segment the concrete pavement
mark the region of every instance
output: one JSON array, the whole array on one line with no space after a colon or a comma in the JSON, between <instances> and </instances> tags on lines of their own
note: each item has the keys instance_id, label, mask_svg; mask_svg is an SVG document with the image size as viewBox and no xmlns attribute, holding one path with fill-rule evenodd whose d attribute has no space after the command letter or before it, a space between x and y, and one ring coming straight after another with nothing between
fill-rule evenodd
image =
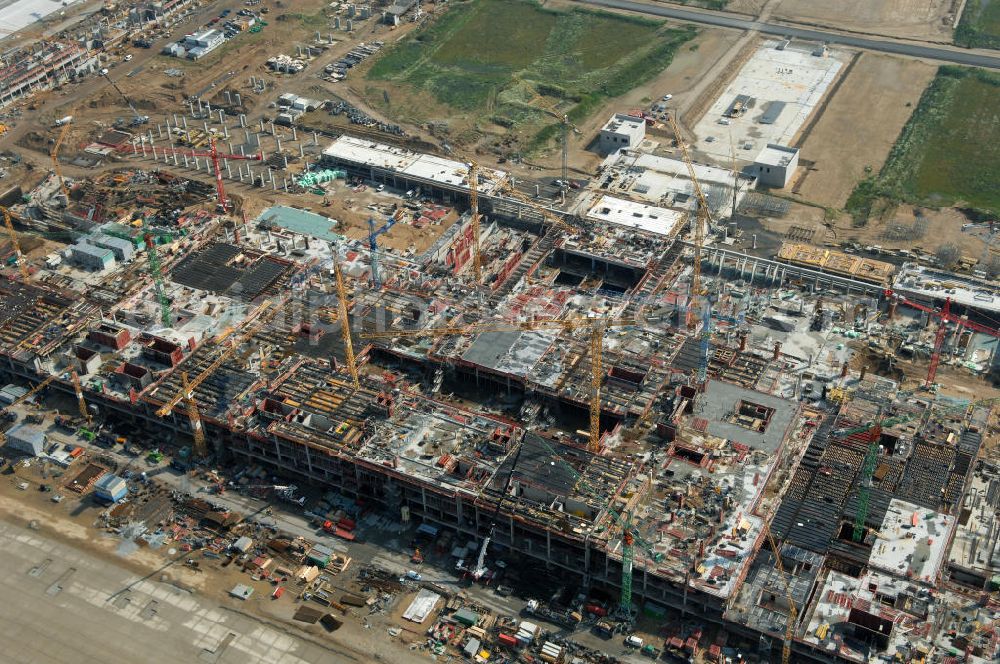
<instances>
[{"instance_id":1,"label":"concrete pavement","mask_svg":"<svg viewBox=\"0 0 1000 664\"><path fill-rule=\"evenodd\" d=\"M989 51L923 44L879 37L867 37L827 30L798 27L776 22L755 20L724 12L683 8L671 5L651 4L626 0L575 0L579 3L611 9L625 10L653 16L724 28L755 31L768 35L832 44L838 44L860 49L955 64L992 69L1000 69L1000 55L992 55Z\"/></svg>"},{"instance_id":2,"label":"concrete pavement","mask_svg":"<svg viewBox=\"0 0 1000 664\"><path fill-rule=\"evenodd\" d=\"M398 647L391 648L382 635L372 633L366 654L348 650L337 643L338 635L311 638L258 619L246 613L252 603L269 602L269 598L256 595L245 602L226 606L153 578L141 579L119 565L113 558L94 556L41 533L12 523L0 522L0 554L4 561L0 581L5 601L0 602L0 637L4 645L0 660L20 664L72 664L95 661L111 664L199 662L210 664L309 664L326 661L350 663L372 661L369 648L377 643L387 659L407 664L427 661L425 657Z\"/></svg>"}]
</instances>

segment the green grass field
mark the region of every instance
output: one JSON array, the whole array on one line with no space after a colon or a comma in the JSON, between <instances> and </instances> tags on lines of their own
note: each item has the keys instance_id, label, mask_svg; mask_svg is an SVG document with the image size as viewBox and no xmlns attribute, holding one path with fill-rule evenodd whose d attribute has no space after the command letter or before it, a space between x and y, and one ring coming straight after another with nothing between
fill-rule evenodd
<instances>
[{"instance_id":1,"label":"green grass field","mask_svg":"<svg viewBox=\"0 0 1000 664\"><path fill-rule=\"evenodd\" d=\"M961 205L992 215L1000 215L1000 121L1000 76L982 71L949 66L940 68L936 77L924 93L913 115L902 131L880 173L861 182L848 201L847 208L858 218L866 218L883 203L906 202L937 207Z\"/></svg>"},{"instance_id":2,"label":"green grass field","mask_svg":"<svg viewBox=\"0 0 1000 664\"><path fill-rule=\"evenodd\" d=\"M459 112L467 112L477 119L509 128L533 127L536 131L556 121L541 109L547 105L579 121L606 98L618 96L644 82L668 66L677 48L694 36L694 29L667 29L657 22L582 10L551 10L531 0L471 0L453 3L447 12L432 24L412 34L383 55L367 73L369 81L390 84L394 98L407 90L429 92L435 100ZM410 107L406 111L414 119L443 116L439 109ZM535 136L543 141L552 131Z\"/></svg>"},{"instance_id":3,"label":"green grass field","mask_svg":"<svg viewBox=\"0 0 1000 664\"><path fill-rule=\"evenodd\" d=\"M1000 49L1000 0L968 0L958 27L955 32L955 43L964 46Z\"/></svg>"}]
</instances>

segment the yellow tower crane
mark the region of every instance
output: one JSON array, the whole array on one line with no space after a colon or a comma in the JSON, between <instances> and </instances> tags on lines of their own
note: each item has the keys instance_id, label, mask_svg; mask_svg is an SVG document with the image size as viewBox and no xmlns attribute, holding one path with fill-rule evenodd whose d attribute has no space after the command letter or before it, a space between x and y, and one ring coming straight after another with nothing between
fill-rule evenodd
<instances>
[{"instance_id":1,"label":"yellow tower crane","mask_svg":"<svg viewBox=\"0 0 1000 664\"><path fill-rule=\"evenodd\" d=\"M346 360L353 384L356 389L360 388L359 380L350 329L350 321L347 308L347 297L342 272L339 261L335 261L334 265L336 284L338 296L338 310L341 323L342 336L344 344Z\"/></svg>"},{"instance_id":2,"label":"yellow tower crane","mask_svg":"<svg viewBox=\"0 0 1000 664\"><path fill-rule=\"evenodd\" d=\"M782 564L780 552L771 533L769 524L765 524L765 534L774 553L776 561L776 567L781 575L787 600L789 605L789 610L783 642L782 653L782 664L789 664L791 655L791 643L798 614L798 610L793 599L787 575Z\"/></svg>"},{"instance_id":3,"label":"yellow tower crane","mask_svg":"<svg viewBox=\"0 0 1000 664\"><path fill-rule=\"evenodd\" d=\"M540 214L544 219L566 231L575 235L579 233L580 229L568 223L561 218L550 211L546 208L515 189L508 180L505 185L502 193L511 197L527 205Z\"/></svg>"},{"instance_id":4,"label":"yellow tower crane","mask_svg":"<svg viewBox=\"0 0 1000 664\"><path fill-rule=\"evenodd\" d=\"M195 454L202 456L206 453L203 426L194 395L196 389L219 368L233 357L241 345L248 341L279 313L283 308L270 299L259 306L254 315L256 319L248 329L198 375L189 381L187 372L181 372L182 387L180 391L156 411L158 416L166 418L182 400L186 402L187 411L195 441Z\"/></svg>"},{"instance_id":5,"label":"yellow tower crane","mask_svg":"<svg viewBox=\"0 0 1000 664\"><path fill-rule=\"evenodd\" d=\"M63 194L69 199L69 191L66 185L60 169L58 158L58 153L72 123L65 123L62 128L50 154L52 161L54 171L57 177Z\"/></svg>"},{"instance_id":6,"label":"yellow tower crane","mask_svg":"<svg viewBox=\"0 0 1000 664\"><path fill-rule=\"evenodd\" d=\"M194 443L194 453L197 458L204 458L207 454L206 439L203 425L194 395L193 391L190 386L187 372L182 372L181 375L183 393L187 411L192 431L192 435Z\"/></svg>"},{"instance_id":7,"label":"yellow tower crane","mask_svg":"<svg viewBox=\"0 0 1000 664\"><path fill-rule=\"evenodd\" d=\"M479 169L478 165L475 161L471 161L469 167L469 188L470 192L471 222L473 237L473 265L476 284L482 284L482 261L480 251L480 224L478 202L478 177Z\"/></svg>"},{"instance_id":8,"label":"yellow tower crane","mask_svg":"<svg viewBox=\"0 0 1000 664\"><path fill-rule=\"evenodd\" d=\"M711 214L710 209L699 182L685 142L681 134L680 129L673 114L669 114L669 122L674 133L684 161L687 167L697 199L698 207L695 223L694 242L694 257L691 292L693 297L699 297L703 294L700 281L701 275L701 258L704 242L705 225L711 222ZM693 322L693 318L689 317L689 323Z\"/></svg>"},{"instance_id":9,"label":"yellow tower crane","mask_svg":"<svg viewBox=\"0 0 1000 664\"><path fill-rule=\"evenodd\" d=\"M78 409L81 417L84 418L88 425L92 422L92 418L88 410L79 376L77 372L74 369L71 373L71 377L78 405Z\"/></svg>"},{"instance_id":10,"label":"yellow tower crane","mask_svg":"<svg viewBox=\"0 0 1000 664\"><path fill-rule=\"evenodd\" d=\"M518 322L475 324L471 325L361 333L362 338L378 338L467 335L488 332L509 332L559 328L566 330L578 329L586 326L590 328L589 345L589 352L591 364L591 391L589 409L590 418L588 448L592 452L597 453L600 449L601 386L603 381L602 355L604 330L611 326L631 326L637 323L632 320L608 320L598 317L540 319Z\"/></svg>"},{"instance_id":11,"label":"yellow tower crane","mask_svg":"<svg viewBox=\"0 0 1000 664\"><path fill-rule=\"evenodd\" d=\"M30 276L17 236L17 234L13 226L12 218L7 207L0 206L0 211L3 215L6 228L12 244L13 249L15 253L15 257L20 273L26 281Z\"/></svg>"}]
</instances>

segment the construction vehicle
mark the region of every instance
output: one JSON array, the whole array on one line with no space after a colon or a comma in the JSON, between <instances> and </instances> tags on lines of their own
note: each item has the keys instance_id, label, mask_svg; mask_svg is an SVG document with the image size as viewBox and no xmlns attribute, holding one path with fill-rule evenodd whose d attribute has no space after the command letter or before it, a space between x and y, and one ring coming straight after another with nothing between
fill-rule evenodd
<instances>
[{"instance_id":1,"label":"construction vehicle","mask_svg":"<svg viewBox=\"0 0 1000 664\"><path fill-rule=\"evenodd\" d=\"M0 206L0 212L2 212L6 229L14 251L14 258L22 277L26 280L31 276L21 249L17 234L13 226L12 217L7 207Z\"/></svg>"},{"instance_id":2,"label":"construction vehicle","mask_svg":"<svg viewBox=\"0 0 1000 664\"><path fill-rule=\"evenodd\" d=\"M1000 339L1000 328L986 326L959 316L951 312L951 298L946 298L944 305L940 310L910 300L896 293L890 289L885 289L884 294L891 302L891 308L897 302L927 313L930 317L939 319L932 352L924 387L930 390L934 384L947 329L947 323L953 323L973 331L992 336Z\"/></svg>"},{"instance_id":3,"label":"construction vehicle","mask_svg":"<svg viewBox=\"0 0 1000 664\"><path fill-rule=\"evenodd\" d=\"M130 126L139 126L149 122L149 116L139 114L130 98L125 94L117 84L108 74L108 69L104 68L99 72L112 86L124 100L133 114L133 119Z\"/></svg>"}]
</instances>

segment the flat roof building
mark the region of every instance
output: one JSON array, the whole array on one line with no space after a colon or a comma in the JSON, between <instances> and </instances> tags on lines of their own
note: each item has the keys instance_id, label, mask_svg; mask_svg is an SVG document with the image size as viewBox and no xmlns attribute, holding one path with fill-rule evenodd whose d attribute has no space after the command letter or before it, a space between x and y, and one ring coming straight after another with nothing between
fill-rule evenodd
<instances>
[{"instance_id":1,"label":"flat roof building","mask_svg":"<svg viewBox=\"0 0 1000 664\"><path fill-rule=\"evenodd\" d=\"M599 149L605 153L613 153L623 148L630 148L638 146L645 138L646 123L643 118L625 114L615 113L601 129L599 137Z\"/></svg>"},{"instance_id":2,"label":"flat roof building","mask_svg":"<svg viewBox=\"0 0 1000 664\"><path fill-rule=\"evenodd\" d=\"M76 264L85 269L95 271L101 271L109 269L115 264L115 256L113 251L109 249L95 246L85 242L80 242L70 247L70 259Z\"/></svg>"},{"instance_id":3,"label":"flat roof building","mask_svg":"<svg viewBox=\"0 0 1000 664\"><path fill-rule=\"evenodd\" d=\"M769 143L757 156L752 167L752 174L757 176L758 182L769 187L784 188L789 184L798 166L799 150L795 148Z\"/></svg>"}]
</instances>

